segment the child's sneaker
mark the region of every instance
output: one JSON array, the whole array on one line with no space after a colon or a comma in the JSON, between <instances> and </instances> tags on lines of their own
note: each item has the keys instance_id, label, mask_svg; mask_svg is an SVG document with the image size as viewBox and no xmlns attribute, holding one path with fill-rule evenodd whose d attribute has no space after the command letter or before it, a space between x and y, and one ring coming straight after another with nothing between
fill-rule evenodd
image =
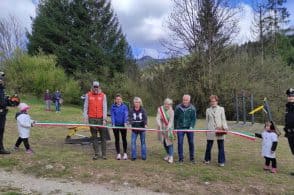
<instances>
[{"instance_id":1,"label":"child's sneaker","mask_svg":"<svg viewBox=\"0 0 294 195\"><path fill-rule=\"evenodd\" d=\"M276 168L272 168L271 171L271 173L277 173L277 169Z\"/></svg>"},{"instance_id":2,"label":"child's sneaker","mask_svg":"<svg viewBox=\"0 0 294 195\"><path fill-rule=\"evenodd\" d=\"M121 154L117 154L117 155L116 159L119 160L121 160Z\"/></svg>"},{"instance_id":3,"label":"child's sneaker","mask_svg":"<svg viewBox=\"0 0 294 195\"><path fill-rule=\"evenodd\" d=\"M26 152L28 154L33 154L34 153L32 149L27 149Z\"/></svg>"},{"instance_id":4,"label":"child's sneaker","mask_svg":"<svg viewBox=\"0 0 294 195\"><path fill-rule=\"evenodd\" d=\"M263 170L268 171L270 170L270 166L266 166L266 164L263 168Z\"/></svg>"},{"instance_id":5,"label":"child's sneaker","mask_svg":"<svg viewBox=\"0 0 294 195\"><path fill-rule=\"evenodd\" d=\"M14 146L12 150L12 151L16 152L19 151L19 147L15 146Z\"/></svg>"}]
</instances>

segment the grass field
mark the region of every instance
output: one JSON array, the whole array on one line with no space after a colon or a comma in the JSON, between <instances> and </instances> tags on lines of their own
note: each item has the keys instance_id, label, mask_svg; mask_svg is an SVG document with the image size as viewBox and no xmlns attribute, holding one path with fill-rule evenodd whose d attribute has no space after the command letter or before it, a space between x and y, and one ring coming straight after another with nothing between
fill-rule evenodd
<instances>
[{"instance_id":1,"label":"grass field","mask_svg":"<svg viewBox=\"0 0 294 195\"><path fill-rule=\"evenodd\" d=\"M274 174L262 171L264 161L260 154L261 146L261 140L251 141L230 135L227 136L225 145L227 162L225 167L217 167L217 153L216 144L214 145L212 155L213 159L211 165L205 165L202 163L206 142L205 135L199 133L195 135L196 149L196 165L190 164L187 160L183 165L173 164L168 164L162 160L165 154L162 145L158 142L156 133L148 133L146 138L148 154L146 162L139 159L135 161L119 161L115 160L115 150L112 129L110 132L112 139L107 145L107 154L108 160L102 160L92 161L92 154L93 150L91 145L68 145L63 143L68 129L57 127L34 127L31 131L30 143L35 152L34 156L25 154L23 146L21 150L5 156L0 156L0 167L8 171L16 170L21 172L39 177L43 177L62 178L70 181L77 180L87 183L88 182L104 183L113 186L122 185L137 186L149 189L156 192L164 192L178 194L280 194L294 194L294 177L289 175L289 171L294 171L294 159L291 154L285 138L281 135L277 151L278 173ZM34 120L41 121L61 121L59 122L77 121L82 122L82 110L80 107L66 106L62 107L61 113L49 112L45 112L43 105L36 99L30 97L28 102L31 106L30 114ZM17 108L10 108L7 120L5 136L5 146L10 150L18 137L14 115ZM243 129L254 132L258 132L262 130L263 125L255 124L257 125L242 127L234 125L233 129ZM155 127L155 117L149 117L149 127ZM185 139L184 149L186 160L188 156L188 146ZM204 120L197 120L197 128L204 127ZM175 144L175 159L177 159L177 144ZM128 140L130 146L130 133L128 133ZM85 135L89 135L89 132L84 132Z\"/></svg>"}]
</instances>

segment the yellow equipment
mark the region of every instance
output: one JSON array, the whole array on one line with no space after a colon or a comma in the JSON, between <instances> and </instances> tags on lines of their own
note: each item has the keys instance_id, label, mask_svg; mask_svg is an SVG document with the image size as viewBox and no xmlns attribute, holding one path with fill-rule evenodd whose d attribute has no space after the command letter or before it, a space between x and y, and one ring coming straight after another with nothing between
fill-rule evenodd
<instances>
[{"instance_id":1,"label":"yellow equipment","mask_svg":"<svg viewBox=\"0 0 294 195\"><path fill-rule=\"evenodd\" d=\"M70 136L74 136L78 131L88 131L91 129L87 126L77 126L75 127L69 127L68 130L67 136L72 137Z\"/></svg>"},{"instance_id":2,"label":"yellow equipment","mask_svg":"<svg viewBox=\"0 0 294 195\"><path fill-rule=\"evenodd\" d=\"M264 109L264 105L262 105L254 109L250 112L249 113L250 115L254 114L259 111L262 110L266 111Z\"/></svg>"}]
</instances>

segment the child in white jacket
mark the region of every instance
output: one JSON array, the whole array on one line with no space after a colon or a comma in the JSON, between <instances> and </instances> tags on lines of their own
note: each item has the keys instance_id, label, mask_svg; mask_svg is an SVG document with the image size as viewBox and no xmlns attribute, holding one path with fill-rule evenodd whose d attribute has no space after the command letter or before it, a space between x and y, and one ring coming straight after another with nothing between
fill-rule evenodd
<instances>
[{"instance_id":1,"label":"child in white jacket","mask_svg":"<svg viewBox=\"0 0 294 195\"><path fill-rule=\"evenodd\" d=\"M24 142L24 145L26 149L26 153L31 154L33 154L33 152L29 144L30 128L33 126L34 122L31 118L28 113L28 111L30 107L25 103L20 103L18 107L20 111L18 113L17 112L15 117L17 121L17 125L19 134L19 137L15 144L14 149L15 150L17 151L18 150L21 143Z\"/></svg>"},{"instance_id":2,"label":"child in white jacket","mask_svg":"<svg viewBox=\"0 0 294 195\"><path fill-rule=\"evenodd\" d=\"M265 159L265 161L264 170L269 171L272 173L277 173L277 168L276 151L278 143L278 136L275 130L275 129L274 125L272 121L265 123L265 128L262 134L256 133L255 134L256 137L262 138L262 155ZM270 168L270 163L272 163L272 165Z\"/></svg>"}]
</instances>

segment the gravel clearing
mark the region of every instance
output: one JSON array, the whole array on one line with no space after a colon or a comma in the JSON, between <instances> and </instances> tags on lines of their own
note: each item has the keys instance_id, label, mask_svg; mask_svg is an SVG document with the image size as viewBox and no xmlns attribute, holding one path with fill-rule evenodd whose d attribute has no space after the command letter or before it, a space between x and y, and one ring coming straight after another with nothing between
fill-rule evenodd
<instances>
[{"instance_id":1,"label":"gravel clearing","mask_svg":"<svg viewBox=\"0 0 294 195\"><path fill-rule=\"evenodd\" d=\"M83 183L79 182L69 182L65 180L58 179L54 180L52 178L48 179L44 178L38 178L28 175L23 174L18 172L7 172L3 170L0 170L0 195L2 191L4 193L3 189L12 189L9 191L18 191L24 194L67 194L65 195L72 194L103 195L132 194L157 195L163 193L157 193L146 190L141 188L122 186L117 186L113 187L105 185L88 183L88 184Z\"/></svg>"}]
</instances>

